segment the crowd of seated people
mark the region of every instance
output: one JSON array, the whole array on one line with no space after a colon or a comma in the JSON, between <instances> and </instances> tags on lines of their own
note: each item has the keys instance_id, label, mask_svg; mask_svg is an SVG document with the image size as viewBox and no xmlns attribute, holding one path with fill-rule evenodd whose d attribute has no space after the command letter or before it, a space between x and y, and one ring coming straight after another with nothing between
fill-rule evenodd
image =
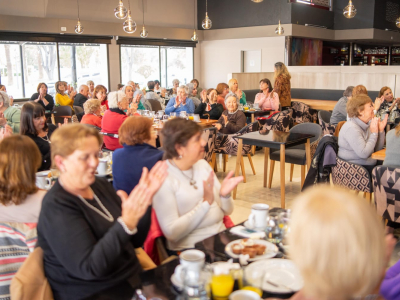
<instances>
[{"instance_id":1,"label":"crowd of seated people","mask_svg":"<svg viewBox=\"0 0 400 300\"><path fill-rule=\"evenodd\" d=\"M144 110L147 99L154 99L165 105L165 114L185 112L199 114L201 119L217 120L215 126L219 134L235 134L247 125L246 114L238 107L252 100L262 109L278 112L290 107L290 76L285 66L278 63L276 67L274 87L268 78L259 80L260 92L252 99L247 99L236 78L209 89L199 87L199 83L195 78L188 84L179 86L179 80L174 80L174 88L168 92L156 81L149 81L144 93L131 81L108 94L106 87L89 82L79 87L78 94L64 82L57 82L55 102L47 92L47 84L40 83L35 94L20 109L10 106L9 96L0 90L0 126L5 126L0 132L0 222L38 223L38 246L42 248L44 271L56 299L73 299L98 298L131 299L135 289L139 287L142 267L135 250L142 247L150 230L153 210L165 238L168 254L175 255L184 249L193 248L196 243L225 230L224 217L231 214L235 208L230 192L244 179L229 173L221 183L204 157L205 141L201 138L202 128L195 122L181 118L175 118L165 123L161 131L162 149L156 147L157 132L153 128L152 119L141 116L137 110ZM380 292L388 300L396 299L400 284L397 265L384 274L394 242L391 235L384 237L384 228L377 217L377 213L363 201L345 191L318 189L303 192L296 200L293 210L290 240L292 249L291 258L299 268L304 280L304 288L290 299L298 300L371 298ZM398 106L391 89L384 86L374 103L363 85L347 87L332 114L331 123L345 122L339 133L338 144L338 158L363 166L370 172L379 163L370 155L386 146L385 166L400 167L400 124L385 134L389 112ZM70 124L57 127L49 123L45 113L55 105L79 106L84 108L81 124ZM113 185L102 178L94 176L99 162L98 153L104 142L105 147L112 152ZM36 171L57 169L60 175L49 191L39 190L35 184Z\"/></svg>"}]
</instances>

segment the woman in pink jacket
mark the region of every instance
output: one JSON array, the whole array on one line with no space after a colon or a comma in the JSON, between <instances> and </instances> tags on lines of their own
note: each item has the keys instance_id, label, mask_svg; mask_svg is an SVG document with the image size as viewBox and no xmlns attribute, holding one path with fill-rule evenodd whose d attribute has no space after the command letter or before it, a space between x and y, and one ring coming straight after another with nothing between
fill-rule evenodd
<instances>
[{"instance_id":1,"label":"woman in pink jacket","mask_svg":"<svg viewBox=\"0 0 400 300\"><path fill-rule=\"evenodd\" d=\"M260 88L261 92L256 95L254 103L259 105L260 110L267 110L278 111L279 109L279 99L278 94L274 92L269 79L263 78L265 79L260 80Z\"/></svg>"}]
</instances>

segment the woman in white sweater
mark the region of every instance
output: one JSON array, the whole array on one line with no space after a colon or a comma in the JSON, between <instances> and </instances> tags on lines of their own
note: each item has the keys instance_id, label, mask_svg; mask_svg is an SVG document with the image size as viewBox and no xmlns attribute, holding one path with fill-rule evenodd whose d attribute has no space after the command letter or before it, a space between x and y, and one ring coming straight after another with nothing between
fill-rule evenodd
<instances>
[{"instance_id":1,"label":"woman in white sweater","mask_svg":"<svg viewBox=\"0 0 400 300\"><path fill-rule=\"evenodd\" d=\"M201 137L202 129L196 122L178 118L167 122L162 131L163 147L165 152L164 157L167 161L169 175L153 199L153 206L162 231L167 240L169 250L176 251L194 247L195 243L203 240L226 229L222 221L224 216L232 213L234 207L231 192L237 184L243 180L242 176L232 178L234 172L230 172L221 185L209 164L204 159L204 147L206 143Z\"/></svg>"}]
</instances>

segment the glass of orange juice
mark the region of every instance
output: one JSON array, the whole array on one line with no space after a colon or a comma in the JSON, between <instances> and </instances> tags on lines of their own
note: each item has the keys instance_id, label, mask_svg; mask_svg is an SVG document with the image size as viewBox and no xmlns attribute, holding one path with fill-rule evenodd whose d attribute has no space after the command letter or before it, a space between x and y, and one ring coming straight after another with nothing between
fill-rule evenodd
<instances>
[{"instance_id":1,"label":"glass of orange juice","mask_svg":"<svg viewBox=\"0 0 400 300\"><path fill-rule=\"evenodd\" d=\"M190 120L194 121L194 114L192 113L191 112L188 116L188 120Z\"/></svg>"},{"instance_id":2,"label":"glass of orange juice","mask_svg":"<svg viewBox=\"0 0 400 300\"><path fill-rule=\"evenodd\" d=\"M262 289L263 279L264 281L265 272L264 270L260 270L254 271L250 273L245 271L243 272L243 276L241 281L239 281L239 288L242 290L248 290L252 291L256 293L261 297L263 293Z\"/></svg>"},{"instance_id":3,"label":"glass of orange juice","mask_svg":"<svg viewBox=\"0 0 400 300\"><path fill-rule=\"evenodd\" d=\"M231 271L230 273L226 274L214 274L211 279L211 289L213 297L213 299L220 300L227 300L230 294L232 293L234 285L234 277Z\"/></svg>"}]
</instances>

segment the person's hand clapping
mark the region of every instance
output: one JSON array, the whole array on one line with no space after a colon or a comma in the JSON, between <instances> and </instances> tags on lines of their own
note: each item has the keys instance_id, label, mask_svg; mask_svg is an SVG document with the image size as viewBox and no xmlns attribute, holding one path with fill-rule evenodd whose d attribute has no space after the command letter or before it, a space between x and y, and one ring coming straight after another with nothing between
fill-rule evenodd
<instances>
[{"instance_id":1,"label":"person's hand clapping","mask_svg":"<svg viewBox=\"0 0 400 300\"><path fill-rule=\"evenodd\" d=\"M71 99L75 97L77 93L76 91L72 90L70 93L70 97Z\"/></svg>"},{"instance_id":2,"label":"person's hand clapping","mask_svg":"<svg viewBox=\"0 0 400 300\"><path fill-rule=\"evenodd\" d=\"M139 93L135 96L134 101L135 103L139 103L140 99L141 99L142 95L143 94Z\"/></svg>"},{"instance_id":3,"label":"person's hand clapping","mask_svg":"<svg viewBox=\"0 0 400 300\"><path fill-rule=\"evenodd\" d=\"M64 123L63 124L59 123L58 122L58 126L59 128L63 126L68 124L68 118L64 118Z\"/></svg>"},{"instance_id":4,"label":"person's hand clapping","mask_svg":"<svg viewBox=\"0 0 400 300\"><path fill-rule=\"evenodd\" d=\"M10 102L9 100L9 105L12 106L13 106L14 98L11 96L9 96Z\"/></svg>"},{"instance_id":5,"label":"person's hand clapping","mask_svg":"<svg viewBox=\"0 0 400 300\"><path fill-rule=\"evenodd\" d=\"M179 97L178 95L175 99L175 107L179 107L179 106L182 102L180 98Z\"/></svg>"},{"instance_id":6,"label":"person's hand clapping","mask_svg":"<svg viewBox=\"0 0 400 300\"><path fill-rule=\"evenodd\" d=\"M0 129L0 140L2 140L6 137L11 136L13 135L13 131L11 127L7 124L6 123L5 127Z\"/></svg>"},{"instance_id":7,"label":"person's hand clapping","mask_svg":"<svg viewBox=\"0 0 400 300\"><path fill-rule=\"evenodd\" d=\"M222 126L223 125L219 123L215 123L217 124L213 124L215 125L213 126L217 128L217 130L221 130Z\"/></svg>"},{"instance_id":8,"label":"person's hand clapping","mask_svg":"<svg viewBox=\"0 0 400 300\"><path fill-rule=\"evenodd\" d=\"M378 124L379 122L377 117L375 117L371 120L370 127L370 132L373 133L378 133L378 128L379 130Z\"/></svg>"},{"instance_id":9,"label":"person's hand clapping","mask_svg":"<svg viewBox=\"0 0 400 300\"><path fill-rule=\"evenodd\" d=\"M200 94L201 98L203 103L207 103L208 101L207 96L207 92L206 90L202 90L202 92Z\"/></svg>"},{"instance_id":10,"label":"person's hand clapping","mask_svg":"<svg viewBox=\"0 0 400 300\"><path fill-rule=\"evenodd\" d=\"M209 177L208 176L207 180L203 181L203 185L204 193L203 198L204 196L204 201L207 201L211 206L214 201L214 194L213 190L214 186L214 173L215 172L211 171Z\"/></svg>"},{"instance_id":11,"label":"person's hand clapping","mask_svg":"<svg viewBox=\"0 0 400 300\"><path fill-rule=\"evenodd\" d=\"M239 183L243 181L243 176L233 177L234 173L233 171L230 171L223 181L221 185L220 194L220 196L225 197L227 197L231 192Z\"/></svg>"},{"instance_id":12,"label":"person's hand clapping","mask_svg":"<svg viewBox=\"0 0 400 300\"><path fill-rule=\"evenodd\" d=\"M386 114L384 119L382 120L378 119L378 126L379 132L383 132L385 130L387 123L388 118L388 114Z\"/></svg>"},{"instance_id":13,"label":"person's hand clapping","mask_svg":"<svg viewBox=\"0 0 400 300\"><path fill-rule=\"evenodd\" d=\"M0 112L0 126L5 126L7 123L7 121L4 115L4 113Z\"/></svg>"},{"instance_id":14,"label":"person's hand clapping","mask_svg":"<svg viewBox=\"0 0 400 300\"><path fill-rule=\"evenodd\" d=\"M381 98L376 98L375 102L374 103L374 110L377 111L378 111L380 107L384 100L384 99L383 95Z\"/></svg>"}]
</instances>

